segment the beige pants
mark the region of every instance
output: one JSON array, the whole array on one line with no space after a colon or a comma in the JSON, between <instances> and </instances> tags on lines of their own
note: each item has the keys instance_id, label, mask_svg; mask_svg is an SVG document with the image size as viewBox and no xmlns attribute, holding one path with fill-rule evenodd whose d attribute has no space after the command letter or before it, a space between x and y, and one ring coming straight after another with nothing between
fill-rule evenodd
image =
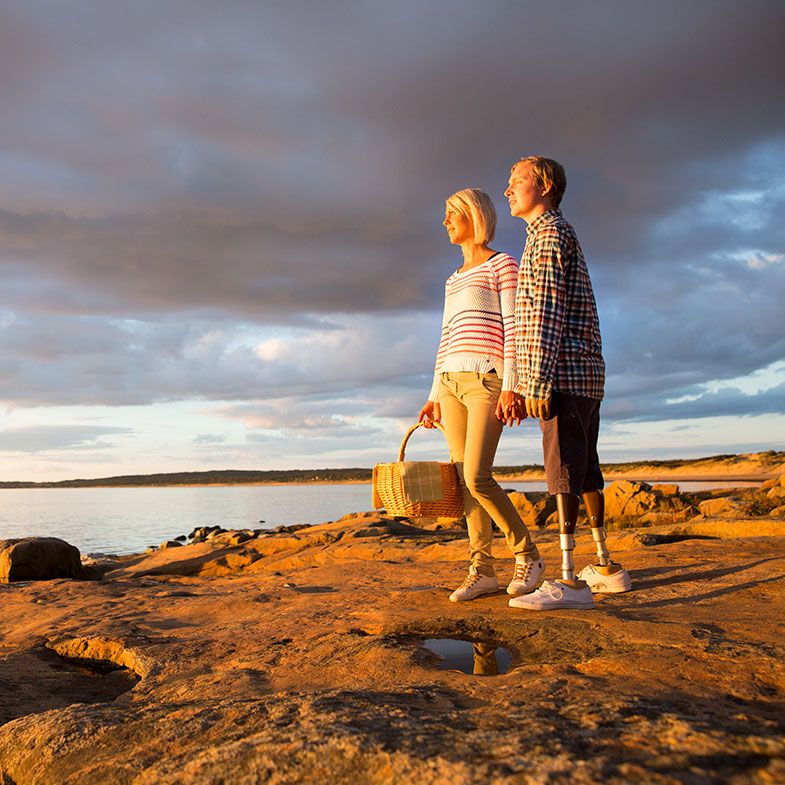
<instances>
[{"instance_id":1,"label":"beige pants","mask_svg":"<svg viewBox=\"0 0 785 785\"><path fill-rule=\"evenodd\" d=\"M462 486L469 540L470 560L482 574L493 574L492 538L494 521L504 535L510 549L515 556L524 554L536 560L540 557L526 527L508 496L492 476L493 461L504 424L494 415L502 384L496 373L454 372L441 374L439 388L439 402L441 409L441 418L453 459L456 463Z\"/></svg>"}]
</instances>

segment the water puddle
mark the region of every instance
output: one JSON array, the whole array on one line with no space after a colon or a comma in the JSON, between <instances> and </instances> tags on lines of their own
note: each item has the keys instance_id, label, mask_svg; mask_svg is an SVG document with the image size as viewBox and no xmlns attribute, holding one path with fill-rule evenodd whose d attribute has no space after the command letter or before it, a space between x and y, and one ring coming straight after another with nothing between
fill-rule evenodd
<instances>
[{"instance_id":1,"label":"water puddle","mask_svg":"<svg viewBox=\"0 0 785 785\"><path fill-rule=\"evenodd\" d=\"M511 656L507 650L491 643L478 643L466 640L447 638L431 638L424 641L423 646L441 658L439 669L457 671L468 674L487 676L502 674L508 669L511 663Z\"/></svg>"}]
</instances>

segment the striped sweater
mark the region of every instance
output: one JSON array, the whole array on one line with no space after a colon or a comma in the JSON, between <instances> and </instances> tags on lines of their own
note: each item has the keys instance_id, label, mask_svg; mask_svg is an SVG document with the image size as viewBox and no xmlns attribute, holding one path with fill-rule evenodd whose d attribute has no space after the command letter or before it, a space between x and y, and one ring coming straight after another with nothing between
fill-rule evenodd
<instances>
[{"instance_id":1,"label":"striped sweater","mask_svg":"<svg viewBox=\"0 0 785 785\"><path fill-rule=\"evenodd\" d=\"M433 385L428 400L438 401L438 381L441 373L467 371L487 373L494 369L502 380L502 390L514 390L518 383L515 350L515 298L518 274L518 262L506 253L497 253L486 262L463 273L455 271L445 283L445 301L440 344L437 354Z\"/></svg>"}]
</instances>

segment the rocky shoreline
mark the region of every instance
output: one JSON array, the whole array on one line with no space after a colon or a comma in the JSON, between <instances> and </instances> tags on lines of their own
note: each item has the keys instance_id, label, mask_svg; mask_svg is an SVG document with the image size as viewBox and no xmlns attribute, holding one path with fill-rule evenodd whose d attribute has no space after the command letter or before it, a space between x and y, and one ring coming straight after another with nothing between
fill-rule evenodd
<instances>
[{"instance_id":1,"label":"rocky shoreline","mask_svg":"<svg viewBox=\"0 0 785 785\"><path fill-rule=\"evenodd\" d=\"M24 563L41 566L41 552L31 560L29 540L0 542L0 648L0 785L128 785L294 783L430 783L515 785L721 783L740 785L785 782L785 652L782 609L785 568L785 477L765 483L762 489L682 494L670 483L615 482L608 486L609 548L633 577L632 593L596 596L596 610L537 613L509 608L505 592L456 605L446 598L465 573L466 541L460 520L399 520L367 512L317 526L283 527L276 532L203 530L134 557L65 558L72 577L24 576ZM428 638L447 638L504 647L513 661L500 675L475 675L441 668L438 656L422 645ZM544 494L513 494L547 562L547 578L558 576L558 530ZM578 566L594 561L591 534L580 524L575 557ZM495 545L501 582L509 579L512 564L501 537Z\"/></svg>"}]
</instances>

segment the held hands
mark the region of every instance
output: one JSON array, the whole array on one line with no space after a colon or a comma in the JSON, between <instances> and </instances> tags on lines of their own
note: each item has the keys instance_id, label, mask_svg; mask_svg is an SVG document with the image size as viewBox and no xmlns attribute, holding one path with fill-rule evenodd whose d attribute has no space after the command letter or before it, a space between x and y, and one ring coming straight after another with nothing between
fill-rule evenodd
<instances>
[{"instance_id":1,"label":"held hands","mask_svg":"<svg viewBox=\"0 0 785 785\"><path fill-rule=\"evenodd\" d=\"M428 400L422 408L419 415L418 422L423 422L425 428L435 428L434 423L441 421L441 412L440 403Z\"/></svg>"},{"instance_id":2,"label":"held hands","mask_svg":"<svg viewBox=\"0 0 785 785\"><path fill-rule=\"evenodd\" d=\"M495 413L496 417L507 425L511 426L519 423L527 417L524 399L516 393L508 390L500 393Z\"/></svg>"},{"instance_id":3,"label":"held hands","mask_svg":"<svg viewBox=\"0 0 785 785\"><path fill-rule=\"evenodd\" d=\"M517 424L528 417L535 419L548 419L550 414L551 396L543 399L524 398L518 394L510 391L503 391L499 397L495 413L497 418L510 426Z\"/></svg>"},{"instance_id":4,"label":"held hands","mask_svg":"<svg viewBox=\"0 0 785 785\"><path fill-rule=\"evenodd\" d=\"M501 391L495 412L497 418L509 426L520 423L528 417L547 419L550 413L551 397L543 399L525 398L512 391ZM419 413L418 422L423 422L425 428L435 428L434 423L441 422L441 408L439 403L428 400Z\"/></svg>"}]
</instances>

